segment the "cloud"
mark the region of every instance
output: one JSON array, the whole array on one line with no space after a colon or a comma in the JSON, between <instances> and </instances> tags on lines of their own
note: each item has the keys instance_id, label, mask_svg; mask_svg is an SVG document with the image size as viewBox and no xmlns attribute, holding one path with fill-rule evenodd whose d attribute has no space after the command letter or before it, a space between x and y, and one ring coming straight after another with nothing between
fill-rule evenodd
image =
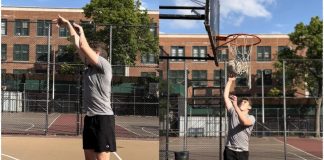
<instances>
[{"instance_id":1,"label":"cloud","mask_svg":"<svg viewBox=\"0 0 324 160\"><path fill-rule=\"evenodd\" d=\"M143 1L141 1L141 4L140 9L143 10L147 10L145 9L149 8L147 3Z\"/></svg>"},{"instance_id":2,"label":"cloud","mask_svg":"<svg viewBox=\"0 0 324 160\"><path fill-rule=\"evenodd\" d=\"M282 24L275 24L275 27L280 28L282 28L286 25Z\"/></svg>"},{"instance_id":3,"label":"cloud","mask_svg":"<svg viewBox=\"0 0 324 160\"><path fill-rule=\"evenodd\" d=\"M243 23L246 18L246 17L255 18L261 18L270 19L272 16L271 12L266 8L270 6L276 4L276 0L220 0L220 15L221 21L223 21L227 23L232 24L235 26L240 26L242 22Z\"/></svg>"}]
</instances>

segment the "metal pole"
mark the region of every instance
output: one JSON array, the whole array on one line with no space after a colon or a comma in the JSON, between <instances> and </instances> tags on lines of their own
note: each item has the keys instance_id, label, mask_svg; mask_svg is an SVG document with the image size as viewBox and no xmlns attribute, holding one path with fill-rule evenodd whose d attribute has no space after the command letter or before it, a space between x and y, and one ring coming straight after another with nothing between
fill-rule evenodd
<instances>
[{"instance_id":1,"label":"metal pole","mask_svg":"<svg viewBox=\"0 0 324 160\"><path fill-rule=\"evenodd\" d=\"M283 108L284 106L284 154L285 160L287 159L286 154L287 154L286 143L287 139L286 134L286 95L285 80L285 63L287 62L283 61L283 92L284 104Z\"/></svg>"},{"instance_id":2,"label":"metal pole","mask_svg":"<svg viewBox=\"0 0 324 160\"><path fill-rule=\"evenodd\" d=\"M220 124L219 127L219 134L220 132L219 137L219 159L221 160L222 158L222 109L224 108L219 108L219 114L220 112L219 119ZM219 76L220 75L220 92L221 94L219 95L223 95L222 90L222 72L220 68L219 72L220 72ZM220 107L222 107L222 98L220 98Z\"/></svg>"},{"instance_id":3,"label":"metal pole","mask_svg":"<svg viewBox=\"0 0 324 160\"><path fill-rule=\"evenodd\" d=\"M169 112L170 98L170 94L169 79L169 59L167 59L167 74L166 72L167 76L166 74L167 82L167 99L166 114L166 155L165 159L168 160L169 143Z\"/></svg>"},{"instance_id":4,"label":"metal pole","mask_svg":"<svg viewBox=\"0 0 324 160\"><path fill-rule=\"evenodd\" d=\"M110 34L109 32L110 36L110 40L109 43L110 41L109 48L109 61L111 65L112 63L112 25L110 25Z\"/></svg>"},{"instance_id":5,"label":"metal pole","mask_svg":"<svg viewBox=\"0 0 324 160\"><path fill-rule=\"evenodd\" d=\"M188 123L187 118L188 120L187 111L187 76L188 78L187 73L187 69L186 60L184 60L184 69L185 73L184 74L185 81L185 85L184 89L185 87L184 100L184 143L183 150L186 151L187 149L187 133Z\"/></svg>"},{"instance_id":6,"label":"metal pole","mask_svg":"<svg viewBox=\"0 0 324 160\"><path fill-rule=\"evenodd\" d=\"M262 71L261 76L262 74L261 78L262 76L262 122L263 126L265 122L264 107L264 70L260 70Z\"/></svg>"},{"instance_id":7,"label":"metal pole","mask_svg":"<svg viewBox=\"0 0 324 160\"><path fill-rule=\"evenodd\" d=\"M48 30L48 48L47 53L48 51L47 58L47 88L46 95L47 93L46 104L46 111L45 126L45 134L49 133L48 132L48 116L49 100L49 84L50 68L50 33L51 27L49 23Z\"/></svg>"},{"instance_id":8,"label":"metal pole","mask_svg":"<svg viewBox=\"0 0 324 160\"><path fill-rule=\"evenodd\" d=\"M56 67L55 66L56 60L55 55L57 54L53 54L53 69L52 84L52 109L54 112L54 106L55 92L55 75ZM53 50L55 51L54 47Z\"/></svg>"}]
</instances>

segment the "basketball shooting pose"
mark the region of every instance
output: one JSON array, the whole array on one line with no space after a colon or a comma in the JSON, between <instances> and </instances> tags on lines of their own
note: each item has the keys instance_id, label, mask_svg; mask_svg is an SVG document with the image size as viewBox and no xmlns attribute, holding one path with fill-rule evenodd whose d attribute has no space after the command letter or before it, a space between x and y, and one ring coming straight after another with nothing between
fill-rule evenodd
<instances>
[{"instance_id":1,"label":"basketball shooting pose","mask_svg":"<svg viewBox=\"0 0 324 160\"><path fill-rule=\"evenodd\" d=\"M56 19L52 21L56 22L60 26L68 28L72 42L78 50L79 55L81 60L84 60L88 67L85 71L83 78L84 96L83 103L86 108L86 115L84 119L83 142L84 155L86 160L109 160L110 156L110 152L116 152L115 125L115 120L113 111L111 107L110 96L111 98L111 88L112 70L111 65L105 58L107 54L102 45L94 44L90 47L86 38L82 26L72 23L60 16Z\"/></svg>"},{"instance_id":2,"label":"basketball shooting pose","mask_svg":"<svg viewBox=\"0 0 324 160\"><path fill-rule=\"evenodd\" d=\"M249 154L249 143L250 137L255 121L254 116L248 114L251 109L252 109L251 105L252 105L250 100L244 97L238 107L237 101L237 97L234 95L229 95L232 84L235 83L236 78L232 74L229 78L224 91L224 97L226 108L228 112L228 132L227 141L225 145L224 156L224 160L248 160Z\"/></svg>"}]
</instances>

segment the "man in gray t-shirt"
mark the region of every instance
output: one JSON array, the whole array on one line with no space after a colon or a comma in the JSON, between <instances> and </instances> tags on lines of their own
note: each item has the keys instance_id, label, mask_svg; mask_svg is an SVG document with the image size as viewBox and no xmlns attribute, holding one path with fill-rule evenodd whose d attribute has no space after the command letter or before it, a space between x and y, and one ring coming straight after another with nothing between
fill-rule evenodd
<instances>
[{"instance_id":1,"label":"man in gray t-shirt","mask_svg":"<svg viewBox=\"0 0 324 160\"><path fill-rule=\"evenodd\" d=\"M237 97L233 95L230 96L229 93L233 82L235 82L236 77L230 77L226 85L224 92L224 97L226 108L228 112L228 133L227 140L224 152L224 160L247 160L249 156L249 143L250 137L255 121L255 116L249 115L249 111L253 108L251 106L252 104L250 100L244 97L238 107L237 101Z\"/></svg>"},{"instance_id":2,"label":"man in gray t-shirt","mask_svg":"<svg viewBox=\"0 0 324 160\"><path fill-rule=\"evenodd\" d=\"M94 159L99 160L107 160L110 156L110 152L116 152L115 123L115 118L112 110L110 101L112 73L111 64L104 58L106 53L103 45L99 43L98 44L94 44L90 47L85 36L83 29L80 25L74 23L72 24L66 19L60 16L54 20L59 26L68 28L71 37L70 38L77 49L80 59L84 61L88 67L85 71L83 80L84 80L83 88L84 88L83 104L85 107L87 112L84 119L83 140L84 155L86 160L90 160Z\"/></svg>"}]
</instances>

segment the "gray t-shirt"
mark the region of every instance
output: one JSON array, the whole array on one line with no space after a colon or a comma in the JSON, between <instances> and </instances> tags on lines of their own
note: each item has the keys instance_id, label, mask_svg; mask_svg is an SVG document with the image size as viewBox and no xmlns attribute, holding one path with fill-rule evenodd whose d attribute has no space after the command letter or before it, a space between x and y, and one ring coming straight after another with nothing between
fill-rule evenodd
<instances>
[{"instance_id":1,"label":"gray t-shirt","mask_svg":"<svg viewBox=\"0 0 324 160\"><path fill-rule=\"evenodd\" d=\"M251 133L252 132L255 121L255 117L252 115L247 115L250 120L252 121L253 125L249 126L245 126L240 124L239 118L238 115L235 110L234 107L231 107L228 111L228 133L226 147L238 148L244 151L248 151L249 149L249 141Z\"/></svg>"},{"instance_id":2,"label":"gray t-shirt","mask_svg":"<svg viewBox=\"0 0 324 160\"><path fill-rule=\"evenodd\" d=\"M86 108L87 115L91 116L98 115L114 115L113 111L111 107L111 88L112 70L111 65L107 60L100 56L98 58L98 64L94 66L89 66L85 71L83 79L84 94L83 103Z\"/></svg>"}]
</instances>

